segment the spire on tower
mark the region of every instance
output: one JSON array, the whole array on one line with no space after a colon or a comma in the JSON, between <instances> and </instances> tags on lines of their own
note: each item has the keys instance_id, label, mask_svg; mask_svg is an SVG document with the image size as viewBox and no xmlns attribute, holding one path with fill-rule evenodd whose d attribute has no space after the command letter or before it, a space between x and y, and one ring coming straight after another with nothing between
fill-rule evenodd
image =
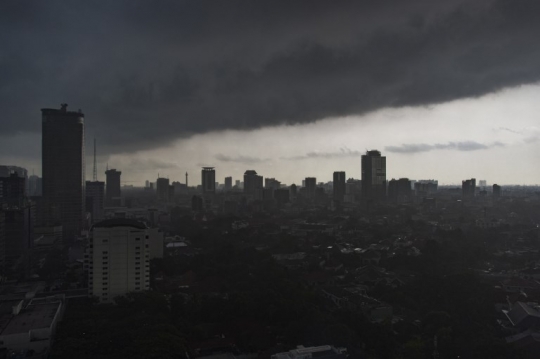
<instances>
[{"instance_id":1,"label":"spire on tower","mask_svg":"<svg viewBox=\"0 0 540 359\"><path fill-rule=\"evenodd\" d=\"M188 187L188 175L187 171L185 175L186 179L186 187Z\"/></svg>"}]
</instances>

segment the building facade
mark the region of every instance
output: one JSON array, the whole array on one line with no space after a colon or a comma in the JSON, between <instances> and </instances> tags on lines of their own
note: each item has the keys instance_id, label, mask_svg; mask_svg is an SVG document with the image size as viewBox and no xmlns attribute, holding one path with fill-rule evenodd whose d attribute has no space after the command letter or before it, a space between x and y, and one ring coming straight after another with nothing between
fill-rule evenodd
<instances>
[{"instance_id":1,"label":"building facade","mask_svg":"<svg viewBox=\"0 0 540 359\"><path fill-rule=\"evenodd\" d=\"M341 202L345 199L344 198L346 191L346 173L342 171L340 172L334 172L333 175L333 199Z\"/></svg>"},{"instance_id":2,"label":"building facade","mask_svg":"<svg viewBox=\"0 0 540 359\"><path fill-rule=\"evenodd\" d=\"M144 223L134 220L122 218L116 218L99 222L92 227L85 263L89 274L89 294L98 298L100 302L107 303L113 302L114 298L132 292L148 290L150 272L149 263L151 251L150 245L151 237L151 232Z\"/></svg>"},{"instance_id":3,"label":"building facade","mask_svg":"<svg viewBox=\"0 0 540 359\"><path fill-rule=\"evenodd\" d=\"M98 181L86 181L86 211L91 214L92 223L96 223L104 219L104 210L105 188L105 183Z\"/></svg>"},{"instance_id":4,"label":"building facade","mask_svg":"<svg viewBox=\"0 0 540 359\"><path fill-rule=\"evenodd\" d=\"M210 195L215 194L216 188L215 175L215 171L214 167L203 167L201 171L201 175L202 193L205 195Z\"/></svg>"},{"instance_id":5,"label":"building facade","mask_svg":"<svg viewBox=\"0 0 540 359\"><path fill-rule=\"evenodd\" d=\"M121 206L121 174L122 172L115 169L109 169L105 171L106 177L106 187L105 204L108 206Z\"/></svg>"},{"instance_id":6,"label":"building facade","mask_svg":"<svg viewBox=\"0 0 540 359\"><path fill-rule=\"evenodd\" d=\"M376 150L367 151L365 155L362 155L361 161L362 185L362 198L367 201L377 201L384 200L386 196L386 156L381 156L380 152Z\"/></svg>"},{"instance_id":7,"label":"building facade","mask_svg":"<svg viewBox=\"0 0 540 359\"><path fill-rule=\"evenodd\" d=\"M84 114L80 112L67 111L67 104L62 104L61 109L42 109L42 186L47 223L61 223L64 231L64 240L73 240L75 236L79 235L83 224L85 209L85 175Z\"/></svg>"}]
</instances>

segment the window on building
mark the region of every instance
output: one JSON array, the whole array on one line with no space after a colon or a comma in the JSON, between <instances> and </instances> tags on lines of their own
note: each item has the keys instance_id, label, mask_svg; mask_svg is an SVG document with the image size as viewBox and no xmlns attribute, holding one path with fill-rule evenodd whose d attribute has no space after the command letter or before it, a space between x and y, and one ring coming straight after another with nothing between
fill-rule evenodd
<instances>
[{"instance_id":1,"label":"window on building","mask_svg":"<svg viewBox=\"0 0 540 359\"><path fill-rule=\"evenodd\" d=\"M140 246L136 246L135 249L138 250L140 249Z\"/></svg>"},{"instance_id":2,"label":"window on building","mask_svg":"<svg viewBox=\"0 0 540 359\"><path fill-rule=\"evenodd\" d=\"M102 267L102 270L108 270L108 267Z\"/></svg>"},{"instance_id":3,"label":"window on building","mask_svg":"<svg viewBox=\"0 0 540 359\"><path fill-rule=\"evenodd\" d=\"M135 280L140 280L140 277L135 277Z\"/></svg>"},{"instance_id":4,"label":"window on building","mask_svg":"<svg viewBox=\"0 0 540 359\"><path fill-rule=\"evenodd\" d=\"M103 251L102 254L104 254L104 255L109 253L107 252L109 251Z\"/></svg>"},{"instance_id":5,"label":"window on building","mask_svg":"<svg viewBox=\"0 0 540 359\"><path fill-rule=\"evenodd\" d=\"M135 270L140 270L140 267L136 267Z\"/></svg>"},{"instance_id":6,"label":"window on building","mask_svg":"<svg viewBox=\"0 0 540 359\"><path fill-rule=\"evenodd\" d=\"M135 285L140 285L140 282L135 282Z\"/></svg>"},{"instance_id":7,"label":"window on building","mask_svg":"<svg viewBox=\"0 0 540 359\"><path fill-rule=\"evenodd\" d=\"M136 241L140 241L140 238L135 238Z\"/></svg>"},{"instance_id":8,"label":"window on building","mask_svg":"<svg viewBox=\"0 0 540 359\"><path fill-rule=\"evenodd\" d=\"M107 239L103 239L102 241L103 243L107 243L109 241Z\"/></svg>"},{"instance_id":9,"label":"window on building","mask_svg":"<svg viewBox=\"0 0 540 359\"><path fill-rule=\"evenodd\" d=\"M135 290L140 290L140 287L136 287Z\"/></svg>"},{"instance_id":10,"label":"window on building","mask_svg":"<svg viewBox=\"0 0 540 359\"><path fill-rule=\"evenodd\" d=\"M136 262L135 265L140 265L140 262Z\"/></svg>"},{"instance_id":11,"label":"window on building","mask_svg":"<svg viewBox=\"0 0 540 359\"><path fill-rule=\"evenodd\" d=\"M141 272L136 272L135 275L139 275L140 273Z\"/></svg>"}]
</instances>

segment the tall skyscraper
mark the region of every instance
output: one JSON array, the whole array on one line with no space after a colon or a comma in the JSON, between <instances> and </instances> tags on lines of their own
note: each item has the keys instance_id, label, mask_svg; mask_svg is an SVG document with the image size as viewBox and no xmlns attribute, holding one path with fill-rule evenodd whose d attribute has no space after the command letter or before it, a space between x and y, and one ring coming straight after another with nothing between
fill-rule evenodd
<instances>
[{"instance_id":1,"label":"tall skyscraper","mask_svg":"<svg viewBox=\"0 0 540 359\"><path fill-rule=\"evenodd\" d=\"M501 195L501 186L500 186L496 184L494 184L492 188L493 188L493 197L500 197Z\"/></svg>"},{"instance_id":2,"label":"tall skyscraper","mask_svg":"<svg viewBox=\"0 0 540 359\"><path fill-rule=\"evenodd\" d=\"M345 200L344 199L345 194L346 190L346 173L344 172L334 172L333 175L333 196L334 200L341 201Z\"/></svg>"},{"instance_id":3,"label":"tall skyscraper","mask_svg":"<svg viewBox=\"0 0 540 359\"><path fill-rule=\"evenodd\" d=\"M107 206L117 206L121 205L121 174L122 172L115 169L107 169L105 173L106 175L106 191L105 202Z\"/></svg>"},{"instance_id":4,"label":"tall skyscraper","mask_svg":"<svg viewBox=\"0 0 540 359\"><path fill-rule=\"evenodd\" d=\"M156 182L156 189L157 199L160 201L168 201L169 199L169 179L167 178L158 178Z\"/></svg>"},{"instance_id":5,"label":"tall skyscraper","mask_svg":"<svg viewBox=\"0 0 540 359\"><path fill-rule=\"evenodd\" d=\"M11 174L16 173L17 173L18 177L21 177L25 179L26 192L25 195L32 195L28 193L29 189L29 181L28 172L25 168L17 166L9 165L0 165L0 177L10 177Z\"/></svg>"},{"instance_id":6,"label":"tall skyscraper","mask_svg":"<svg viewBox=\"0 0 540 359\"><path fill-rule=\"evenodd\" d=\"M224 185L224 189L227 191L231 190L232 188L232 177L225 177Z\"/></svg>"},{"instance_id":7,"label":"tall skyscraper","mask_svg":"<svg viewBox=\"0 0 540 359\"><path fill-rule=\"evenodd\" d=\"M316 178L312 177L306 177L304 181L305 185L306 192L308 197L314 197L316 189Z\"/></svg>"},{"instance_id":8,"label":"tall skyscraper","mask_svg":"<svg viewBox=\"0 0 540 359\"><path fill-rule=\"evenodd\" d=\"M477 179L473 178L471 179L462 181L462 197L466 198L470 198L475 197L476 193L476 180Z\"/></svg>"},{"instance_id":9,"label":"tall skyscraper","mask_svg":"<svg viewBox=\"0 0 540 359\"><path fill-rule=\"evenodd\" d=\"M215 171L214 167L203 167L201 171L201 175L202 193L206 195L213 194L215 194L216 187L215 176Z\"/></svg>"},{"instance_id":10,"label":"tall skyscraper","mask_svg":"<svg viewBox=\"0 0 540 359\"><path fill-rule=\"evenodd\" d=\"M43 196L46 208L47 223L59 222L63 225L64 239L70 241L80 233L83 223L85 208L85 177L84 114L80 111L67 111L67 104L62 104L60 109L42 109L42 162Z\"/></svg>"},{"instance_id":11,"label":"tall skyscraper","mask_svg":"<svg viewBox=\"0 0 540 359\"><path fill-rule=\"evenodd\" d=\"M248 195L257 196L259 192L263 189L263 177L258 175L255 170L247 170L244 174L244 193Z\"/></svg>"},{"instance_id":12,"label":"tall skyscraper","mask_svg":"<svg viewBox=\"0 0 540 359\"><path fill-rule=\"evenodd\" d=\"M26 191L25 178L19 176L17 172L15 172L6 177L0 177L0 205L5 204L9 206L21 206L26 196L25 195Z\"/></svg>"},{"instance_id":13,"label":"tall skyscraper","mask_svg":"<svg viewBox=\"0 0 540 359\"><path fill-rule=\"evenodd\" d=\"M362 185L362 196L364 200L383 200L386 196L386 156L381 156L380 152L376 150L367 151L365 155L362 155L361 161Z\"/></svg>"},{"instance_id":14,"label":"tall skyscraper","mask_svg":"<svg viewBox=\"0 0 540 359\"><path fill-rule=\"evenodd\" d=\"M412 198L412 188L411 181L407 178L401 178L397 180L393 179L389 181L388 188L388 196L389 200L395 203L402 203L409 202Z\"/></svg>"},{"instance_id":15,"label":"tall skyscraper","mask_svg":"<svg viewBox=\"0 0 540 359\"><path fill-rule=\"evenodd\" d=\"M91 215L92 223L96 223L104 219L104 209L105 187L105 183L98 181L86 181L86 211L92 214Z\"/></svg>"}]
</instances>

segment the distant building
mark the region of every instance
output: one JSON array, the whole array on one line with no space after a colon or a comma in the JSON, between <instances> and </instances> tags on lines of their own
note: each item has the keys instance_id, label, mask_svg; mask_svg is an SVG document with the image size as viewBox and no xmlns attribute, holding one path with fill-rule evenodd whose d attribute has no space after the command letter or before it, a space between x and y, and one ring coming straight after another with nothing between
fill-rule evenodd
<instances>
[{"instance_id":1,"label":"distant building","mask_svg":"<svg viewBox=\"0 0 540 359\"><path fill-rule=\"evenodd\" d=\"M25 179L26 192L25 195L29 196L33 195L29 193L29 180L28 173L27 169L26 169L22 167L9 165L0 165L0 177L10 177L11 174L16 173L17 173L18 177L21 177Z\"/></svg>"},{"instance_id":2,"label":"distant building","mask_svg":"<svg viewBox=\"0 0 540 359\"><path fill-rule=\"evenodd\" d=\"M203 167L201 171L201 179L202 191L203 195L211 195L215 194L216 190L215 174L215 170L214 167Z\"/></svg>"},{"instance_id":3,"label":"distant building","mask_svg":"<svg viewBox=\"0 0 540 359\"><path fill-rule=\"evenodd\" d=\"M167 178L158 178L156 182L156 189L157 199L160 201L168 201L169 199L169 179Z\"/></svg>"},{"instance_id":4,"label":"distant building","mask_svg":"<svg viewBox=\"0 0 540 359\"><path fill-rule=\"evenodd\" d=\"M380 152L376 150L367 151L365 155L362 155L361 161L362 183L362 196L366 201L374 200L376 201L385 199L386 195L386 156L381 156Z\"/></svg>"},{"instance_id":5,"label":"distant building","mask_svg":"<svg viewBox=\"0 0 540 359\"><path fill-rule=\"evenodd\" d=\"M493 187L493 197L500 197L501 195L501 186L500 186L496 184L494 184Z\"/></svg>"},{"instance_id":6,"label":"distant building","mask_svg":"<svg viewBox=\"0 0 540 359\"><path fill-rule=\"evenodd\" d=\"M306 177L304 181L306 190L307 196L311 198L314 197L316 189L316 178L314 177Z\"/></svg>"},{"instance_id":7,"label":"distant building","mask_svg":"<svg viewBox=\"0 0 540 359\"><path fill-rule=\"evenodd\" d=\"M263 190L263 177L258 175L256 171L252 170L247 170L244 174L244 193L253 196L257 196L259 191Z\"/></svg>"},{"instance_id":8,"label":"distant building","mask_svg":"<svg viewBox=\"0 0 540 359\"><path fill-rule=\"evenodd\" d=\"M84 191L85 171L85 156L84 115L80 110L77 112L67 111L67 104L62 104L60 109L42 109L42 160L43 194L47 215L59 218L47 218L47 222L55 222L59 220L62 225L64 233L64 238L71 241L76 236L80 234L83 224L85 209L85 195Z\"/></svg>"},{"instance_id":9,"label":"distant building","mask_svg":"<svg viewBox=\"0 0 540 359\"><path fill-rule=\"evenodd\" d=\"M106 191L105 204L110 207L121 206L121 174L122 172L115 169L109 169L105 172L106 176Z\"/></svg>"},{"instance_id":10,"label":"distant building","mask_svg":"<svg viewBox=\"0 0 540 359\"><path fill-rule=\"evenodd\" d=\"M333 175L333 199L342 202L344 199L345 194L346 190L346 176L345 172L341 171L343 172L334 172Z\"/></svg>"},{"instance_id":11,"label":"distant building","mask_svg":"<svg viewBox=\"0 0 540 359\"><path fill-rule=\"evenodd\" d=\"M28 195L31 196L42 196L42 178L35 175L33 175L29 177L28 184Z\"/></svg>"},{"instance_id":12,"label":"distant building","mask_svg":"<svg viewBox=\"0 0 540 359\"><path fill-rule=\"evenodd\" d=\"M269 189L279 189L281 186L281 182L276 180L275 178L265 178L264 181L264 188Z\"/></svg>"},{"instance_id":13,"label":"distant building","mask_svg":"<svg viewBox=\"0 0 540 359\"><path fill-rule=\"evenodd\" d=\"M149 290L150 274L149 264L151 253L151 241L163 242L163 234L156 230L149 229L144 223L134 220L122 218L115 218L106 220L93 225L90 235L90 247L87 252L88 260L84 265L89 271L89 294L97 297L101 302L108 303L112 302L115 297L124 295L130 292ZM158 253L157 248L153 253Z\"/></svg>"},{"instance_id":14,"label":"distant building","mask_svg":"<svg viewBox=\"0 0 540 359\"><path fill-rule=\"evenodd\" d=\"M286 188L280 188L282 189L278 189L274 190L274 198L279 206L281 206L289 202L290 200L290 190Z\"/></svg>"},{"instance_id":15,"label":"distant building","mask_svg":"<svg viewBox=\"0 0 540 359\"><path fill-rule=\"evenodd\" d=\"M91 214L92 223L98 222L104 219L104 211L105 189L105 183L98 181L86 181L86 211Z\"/></svg>"},{"instance_id":16,"label":"distant building","mask_svg":"<svg viewBox=\"0 0 540 359\"><path fill-rule=\"evenodd\" d=\"M436 180L419 180L414 183L414 188L415 196L422 198L425 197L429 196L436 193L438 189L438 181Z\"/></svg>"},{"instance_id":17,"label":"distant building","mask_svg":"<svg viewBox=\"0 0 540 359\"><path fill-rule=\"evenodd\" d=\"M17 172L15 172L6 177L0 177L0 205L5 204L11 206L20 206L26 197L26 182L24 177L20 177Z\"/></svg>"},{"instance_id":18,"label":"distant building","mask_svg":"<svg viewBox=\"0 0 540 359\"><path fill-rule=\"evenodd\" d=\"M412 198L412 194L411 181L407 178L401 178L397 180L393 179L389 181L388 188L388 196L389 200L395 203L404 203L409 202Z\"/></svg>"},{"instance_id":19,"label":"distant building","mask_svg":"<svg viewBox=\"0 0 540 359\"><path fill-rule=\"evenodd\" d=\"M204 203L203 198L199 196L194 195L192 196L191 205L192 211L199 212L203 210L204 208Z\"/></svg>"},{"instance_id":20,"label":"distant building","mask_svg":"<svg viewBox=\"0 0 540 359\"><path fill-rule=\"evenodd\" d=\"M225 177L224 184L224 190L229 191L232 189L232 177Z\"/></svg>"},{"instance_id":21,"label":"distant building","mask_svg":"<svg viewBox=\"0 0 540 359\"><path fill-rule=\"evenodd\" d=\"M462 181L462 197L467 198L471 198L476 196L476 180L477 179L473 178L471 179Z\"/></svg>"}]
</instances>

